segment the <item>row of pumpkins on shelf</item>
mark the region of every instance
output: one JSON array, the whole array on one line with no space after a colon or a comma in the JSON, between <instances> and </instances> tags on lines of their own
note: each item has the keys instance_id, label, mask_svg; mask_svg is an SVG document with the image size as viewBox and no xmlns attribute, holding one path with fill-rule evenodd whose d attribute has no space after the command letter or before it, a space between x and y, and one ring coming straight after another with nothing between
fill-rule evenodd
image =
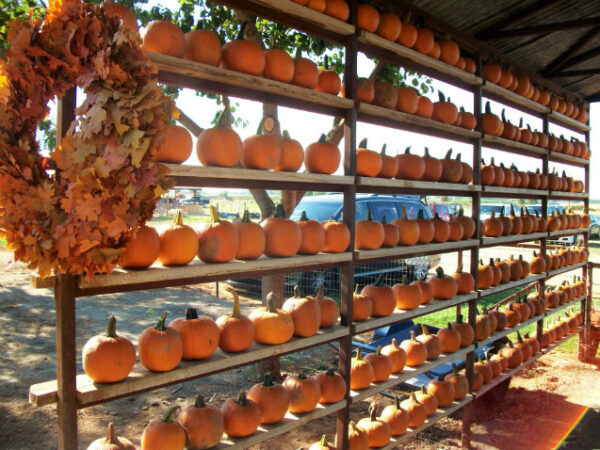
<instances>
[{"instance_id":1,"label":"row of pumpkins on shelf","mask_svg":"<svg viewBox=\"0 0 600 450\"><path fill-rule=\"evenodd\" d=\"M281 308L276 308L274 293L268 293L266 305L255 309L247 316L241 314L238 294L232 289L227 290L233 294L232 313L219 317L216 321L206 316L199 316L195 308L186 309L185 318L178 318L166 325L166 311L155 326L146 328L138 338L138 356L143 367L154 372L164 372L172 370L183 360L203 360L211 357L218 348L229 353L238 353L247 350L254 342L266 345L278 345L289 341L293 336L308 337L315 335L320 328L327 328L337 324L340 309L334 299L324 296L322 286L316 297L309 296L303 297L296 285L294 296L286 300ZM95 382L108 383L122 381L130 374L135 363L136 355L133 343L125 337L116 335L116 319L111 315L106 334L91 337L83 347L83 369L87 376Z\"/></svg>"},{"instance_id":2,"label":"row of pumpkins on shelf","mask_svg":"<svg viewBox=\"0 0 600 450\"><path fill-rule=\"evenodd\" d=\"M481 169L481 184L489 186L498 186L533 189L581 193L584 189L584 183L580 180L575 180L571 177L567 176L565 170L560 177L555 171L547 175L540 173L539 169L535 172L528 171L528 172L519 171L513 163L509 169L502 162L499 166L495 165L494 158L492 157L489 165L482 158Z\"/></svg>"},{"instance_id":3,"label":"row of pumpkins on shelf","mask_svg":"<svg viewBox=\"0 0 600 450\"><path fill-rule=\"evenodd\" d=\"M178 406L170 407L161 419L152 420L144 429L141 439L141 449L181 450L185 448L208 449L217 446L225 434L229 437L238 438L249 436L256 432L261 424L275 424L282 421L288 412L295 414L312 412L319 403L326 404L337 403L345 397L347 389L345 379L332 368L312 376L301 373L296 376L289 374L281 384L273 381L270 373L265 374L263 382L256 384L247 392L242 389L237 398L227 399L220 409L205 402L201 395L197 397L194 403L186 406L182 409ZM110 423L107 437L97 440L89 446L87 450L102 450L108 448L120 448L131 450L136 448L127 438L115 437L114 428ZM120 440L122 447L106 447L107 444L118 444ZM175 414L180 411L178 419Z\"/></svg>"},{"instance_id":4,"label":"row of pumpkins on shelf","mask_svg":"<svg viewBox=\"0 0 600 450\"><path fill-rule=\"evenodd\" d=\"M491 216L483 221L483 235L489 237L497 237L509 235L529 234L535 232L552 232L560 230L583 228L589 227L591 220L589 215L573 213L570 208L564 213L557 214L556 211L545 219L537 214L534 216L529 213L526 207L521 208L521 216L515 214L512 204L509 217L504 215L504 209L502 209L499 216L495 216L495 210L492 210Z\"/></svg>"},{"instance_id":5,"label":"row of pumpkins on shelf","mask_svg":"<svg viewBox=\"0 0 600 450\"><path fill-rule=\"evenodd\" d=\"M589 117L586 109L576 103L553 94L549 91L543 88L535 86L527 75L523 74L516 74L496 63L488 63L483 66L483 77L488 81L515 92L520 95L560 113L568 116L582 123L587 123Z\"/></svg>"}]
</instances>

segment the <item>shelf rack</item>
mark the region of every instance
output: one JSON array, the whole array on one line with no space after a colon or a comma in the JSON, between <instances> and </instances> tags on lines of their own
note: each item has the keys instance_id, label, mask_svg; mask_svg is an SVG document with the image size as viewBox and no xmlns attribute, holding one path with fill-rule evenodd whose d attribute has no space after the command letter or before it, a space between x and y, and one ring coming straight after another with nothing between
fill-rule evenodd
<instances>
[{"instance_id":1,"label":"shelf rack","mask_svg":"<svg viewBox=\"0 0 600 450\"><path fill-rule=\"evenodd\" d=\"M268 358L336 341L340 343L339 368L342 375L349 381L352 336L454 306L468 304L468 322L475 325L477 299L536 281L543 285L547 278L580 268L587 277L587 263L577 264L445 301L434 301L415 310L394 312L391 316L352 324L352 289L355 265L369 262L451 252L470 251L471 272L476 279L480 247L515 244L519 242L539 241L541 253L546 252L546 239L582 233L587 246L588 229L582 229L491 239L480 236L479 212L481 197L541 198L545 218L548 199L581 200L588 211L589 161L537 147L482 134L479 129L470 130L356 101L357 55L360 51L473 92L473 112L480 118L484 96L542 118L546 134L551 122L583 134L589 144L589 126L578 122L471 74L355 27L357 0L350 0L351 20L345 23L288 0L217 0L222 4L314 35L345 46L345 68L346 98L324 94L292 85L154 53L148 54L159 70L157 80L162 83L284 106L343 118L345 122L343 175L336 176L226 168L215 168L169 165L169 176L177 186L194 187L246 188L340 192L344 195L344 221L354 235L354 203L356 192L379 192L409 194L451 195L471 198L477 230L472 240L449 243L287 258L262 258L252 261L210 265L198 263L185 267L168 269L156 267L146 271L117 271L110 275L100 275L89 281L60 274L44 285L54 284L56 304L57 380L38 384L31 388L30 401L37 406L58 403L58 449L77 449L77 409L215 373ZM75 301L77 297L227 279L306 270L327 267L341 267L341 319L339 324L310 338L296 339L279 346L254 346L244 354L230 355L218 352L207 361L183 363L173 371L162 374L149 373L138 366L126 381L110 385L95 385L83 375L77 375L75 336ZM586 193L576 194L481 186L479 163L473 169L473 183L468 185L381 179L355 176L356 125L358 121L467 143L473 146L473 161L480 161L483 147L539 158L547 175L549 161L585 168ZM497 333L489 339L395 376L389 381L357 393L349 392L341 402L331 405L321 405L311 413L300 415L289 414L280 424L263 428L248 438L239 440L224 439L219 448L246 448L330 414L337 414L336 434L339 448L346 448L350 405L446 362L466 358L467 377L472 378L474 349L532 323L541 328L543 316L537 316L512 329ZM390 449L459 409L469 407L474 397L470 396L434 414L421 426L393 440ZM76 105L75 90L70 90L59 103L58 144L72 122ZM480 396L493 386L493 381L473 395ZM501 376L503 380L516 373L516 369ZM476 54L477 65L481 67L482 55ZM564 307L582 301L577 298Z\"/></svg>"}]
</instances>

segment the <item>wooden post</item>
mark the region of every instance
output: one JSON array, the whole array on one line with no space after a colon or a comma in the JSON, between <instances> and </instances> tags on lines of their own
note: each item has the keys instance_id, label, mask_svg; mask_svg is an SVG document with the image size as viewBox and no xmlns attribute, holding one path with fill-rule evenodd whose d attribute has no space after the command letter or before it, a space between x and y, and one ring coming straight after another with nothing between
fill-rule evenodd
<instances>
[{"instance_id":1,"label":"wooden post","mask_svg":"<svg viewBox=\"0 0 600 450\"><path fill-rule=\"evenodd\" d=\"M549 149L542 159L542 172L547 178L549 173ZM543 196L541 202L541 212L543 220L547 220L548 196ZM543 320L538 321L536 327L536 336L541 346L544 322ZM543 124L543 133L549 136L549 114L545 112L542 116ZM540 238L540 245L539 252L544 259L547 251L547 237ZM546 286L546 278L544 278L539 281L538 288L541 295L541 300L545 302L544 294Z\"/></svg>"}]
</instances>

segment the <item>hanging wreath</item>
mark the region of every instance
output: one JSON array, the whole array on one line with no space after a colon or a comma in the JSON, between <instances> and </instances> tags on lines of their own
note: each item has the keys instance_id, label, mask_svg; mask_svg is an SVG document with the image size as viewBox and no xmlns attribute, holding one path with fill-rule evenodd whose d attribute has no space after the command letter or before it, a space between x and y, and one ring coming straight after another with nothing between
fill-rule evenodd
<instances>
[{"instance_id":1,"label":"hanging wreath","mask_svg":"<svg viewBox=\"0 0 600 450\"><path fill-rule=\"evenodd\" d=\"M138 34L121 26L118 18L108 17L101 6L84 4L81 0L50 1L45 20L12 22L8 36L10 44L6 61L0 61L0 228L17 260L24 262L44 276L54 273L87 274L109 272L115 267L132 229L150 219L160 195L169 189L165 180L166 168L153 161L153 156L175 111L174 104L156 84L154 68L143 53ZM37 124L49 114L48 102L56 96L62 97L71 87L81 87L88 96L76 112L77 117L59 147L47 157L42 155L36 139ZM48 159L55 161L53 166L48 165Z\"/></svg>"}]
</instances>

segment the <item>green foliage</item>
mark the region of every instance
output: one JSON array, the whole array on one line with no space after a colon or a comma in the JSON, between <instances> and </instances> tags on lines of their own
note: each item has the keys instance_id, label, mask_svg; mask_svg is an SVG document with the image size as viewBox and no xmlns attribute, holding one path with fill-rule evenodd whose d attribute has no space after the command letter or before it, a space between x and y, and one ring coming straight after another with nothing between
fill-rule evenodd
<instances>
[{"instance_id":1,"label":"green foliage","mask_svg":"<svg viewBox=\"0 0 600 450\"><path fill-rule=\"evenodd\" d=\"M5 51L8 46L7 37L7 28L11 20L20 19L26 19L30 17L37 18L43 18L45 6L40 0L0 0L0 57L3 57Z\"/></svg>"}]
</instances>

